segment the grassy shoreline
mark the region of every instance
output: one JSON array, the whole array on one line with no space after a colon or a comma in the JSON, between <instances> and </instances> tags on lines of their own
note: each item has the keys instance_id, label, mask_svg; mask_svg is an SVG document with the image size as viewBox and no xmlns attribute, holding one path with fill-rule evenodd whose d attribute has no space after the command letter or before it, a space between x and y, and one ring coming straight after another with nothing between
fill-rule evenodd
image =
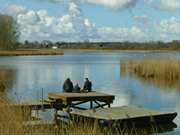
<instances>
[{"instance_id":1,"label":"grassy shoreline","mask_svg":"<svg viewBox=\"0 0 180 135\"><path fill-rule=\"evenodd\" d=\"M63 55L64 53L62 49L19 49L15 50L0 50L0 56L24 56L33 55L31 56L36 55Z\"/></svg>"}]
</instances>

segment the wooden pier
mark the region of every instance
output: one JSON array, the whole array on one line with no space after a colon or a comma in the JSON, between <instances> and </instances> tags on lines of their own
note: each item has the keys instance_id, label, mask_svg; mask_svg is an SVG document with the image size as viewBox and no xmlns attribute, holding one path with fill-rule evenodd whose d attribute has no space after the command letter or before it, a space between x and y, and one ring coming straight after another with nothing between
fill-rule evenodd
<instances>
[{"instance_id":1,"label":"wooden pier","mask_svg":"<svg viewBox=\"0 0 180 135\"><path fill-rule=\"evenodd\" d=\"M164 112L156 110L143 108L144 107L128 106L123 106L119 107L103 108L101 108L96 109L81 111L83 110L75 110L71 112L71 115L93 119L100 120L109 121L113 121L123 123L121 122L136 123L149 123L154 122L158 123L165 122L171 122L177 115L177 113L175 112Z\"/></svg>"},{"instance_id":2,"label":"wooden pier","mask_svg":"<svg viewBox=\"0 0 180 135\"><path fill-rule=\"evenodd\" d=\"M23 103L14 103L7 106L10 107L15 107L29 110L30 111L25 111L26 114L24 116L30 115L32 110L49 109L55 109L55 119L56 121L59 116L58 111L64 111L64 110L72 116L77 117L81 117L96 120L106 121L110 122L114 121L122 123L122 122L135 123L133 122L138 123L163 122L172 122L175 117L177 116L177 112L162 112L157 110L142 108L144 107L127 106L115 107L111 107L111 105L116 97L114 95L97 92L78 93L74 93L56 92L54 93L52 92L48 94L48 100L44 101ZM88 105L82 106L82 104L87 103L91 103Z\"/></svg>"},{"instance_id":3,"label":"wooden pier","mask_svg":"<svg viewBox=\"0 0 180 135\"><path fill-rule=\"evenodd\" d=\"M78 93L71 93L59 92L57 93L49 93L48 96L49 99L55 101L56 103L60 103L63 105L61 106L67 107L78 108L76 109L86 110L87 108L80 107L79 105L89 102L90 103L90 107L87 109L98 108L103 108L105 106L111 107L109 106L112 104L115 97L114 95L107 94L98 92L94 92Z\"/></svg>"},{"instance_id":4,"label":"wooden pier","mask_svg":"<svg viewBox=\"0 0 180 135\"><path fill-rule=\"evenodd\" d=\"M113 103L115 96L113 95L103 93L95 92L90 92L86 93L49 93L48 96L49 99L62 104L64 108L73 108L73 111L67 111L73 116L82 117L92 119L107 121L125 122L132 123L140 123L163 122L172 122L175 117L177 116L177 112L163 112L156 110L143 108L143 107L128 106L114 107L110 107L110 104ZM80 105L87 102L91 102L89 108L83 108L78 105ZM106 106L109 108L104 108Z\"/></svg>"}]
</instances>

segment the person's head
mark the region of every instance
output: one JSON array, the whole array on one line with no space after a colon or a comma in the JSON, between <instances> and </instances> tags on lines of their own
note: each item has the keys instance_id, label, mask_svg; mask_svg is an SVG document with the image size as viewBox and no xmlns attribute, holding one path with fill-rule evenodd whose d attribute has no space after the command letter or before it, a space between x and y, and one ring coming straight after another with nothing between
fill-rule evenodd
<instances>
[{"instance_id":1,"label":"person's head","mask_svg":"<svg viewBox=\"0 0 180 135\"><path fill-rule=\"evenodd\" d=\"M88 81L88 78L85 78L86 81Z\"/></svg>"},{"instance_id":2,"label":"person's head","mask_svg":"<svg viewBox=\"0 0 180 135\"><path fill-rule=\"evenodd\" d=\"M70 81L70 78L67 78L66 81Z\"/></svg>"}]
</instances>

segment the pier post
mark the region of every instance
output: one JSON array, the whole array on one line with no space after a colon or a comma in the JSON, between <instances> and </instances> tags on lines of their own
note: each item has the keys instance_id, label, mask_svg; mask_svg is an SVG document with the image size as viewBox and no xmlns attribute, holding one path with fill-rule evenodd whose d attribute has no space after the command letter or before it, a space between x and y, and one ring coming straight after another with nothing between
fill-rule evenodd
<instances>
[{"instance_id":1,"label":"pier post","mask_svg":"<svg viewBox=\"0 0 180 135\"><path fill-rule=\"evenodd\" d=\"M94 108L93 107L93 101L91 99L90 104L90 109Z\"/></svg>"},{"instance_id":2,"label":"pier post","mask_svg":"<svg viewBox=\"0 0 180 135\"><path fill-rule=\"evenodd\" d=\"M57 120L58 110L55 108L54 119L56 122Z\"/></svg>"},{"instance_id":3,"label":"pier post","mask_svg":"<svg viewBox=\"0 0 180 135\"><path fill-rule=\"evenodd\" d=\"M107 102L108 106L109 109L111 106L111 104L108 100L108 104Z\"/></svg>"},{"instance_id":4,"label":"pier post","mask_svg":"<svg viewBox=\"0 0 180 135\"><path fill-rule=\"evenodd\" d=\"M44 110L43 101L44 103L44 89L42 87L41 94L41 103L42 101L41 109Z\"/></svg>"}]
</instances>

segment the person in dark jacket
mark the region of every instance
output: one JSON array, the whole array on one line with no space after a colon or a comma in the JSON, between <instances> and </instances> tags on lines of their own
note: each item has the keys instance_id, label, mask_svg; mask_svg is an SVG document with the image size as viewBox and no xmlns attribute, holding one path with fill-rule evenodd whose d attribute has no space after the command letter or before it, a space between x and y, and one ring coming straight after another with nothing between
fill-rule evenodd
<instances>
[{"instance_id":1,"label":"person in dark jacket","mask_svg":"<svg viewBox=\"0 0 180 135\"><path fill-rule=\"evenodd\" d=\"M69 79L71 78L67 78L64 83L63 86L63 91L66 92L72 92L73 88L73 84L71 80Z\"/></svg>"},{"instance_id":2,"label":"person in dark jacket","mask_svg":"<svg viewBox=\"0 0 180 135\"><path fill-rule=\"evenodd\" d=\"M85 78L85 82L84 85L83 90L88 90L86 91L91 92L92 88L92 84L90 80L87 78Z\"/></svg>"}]
</instances>

